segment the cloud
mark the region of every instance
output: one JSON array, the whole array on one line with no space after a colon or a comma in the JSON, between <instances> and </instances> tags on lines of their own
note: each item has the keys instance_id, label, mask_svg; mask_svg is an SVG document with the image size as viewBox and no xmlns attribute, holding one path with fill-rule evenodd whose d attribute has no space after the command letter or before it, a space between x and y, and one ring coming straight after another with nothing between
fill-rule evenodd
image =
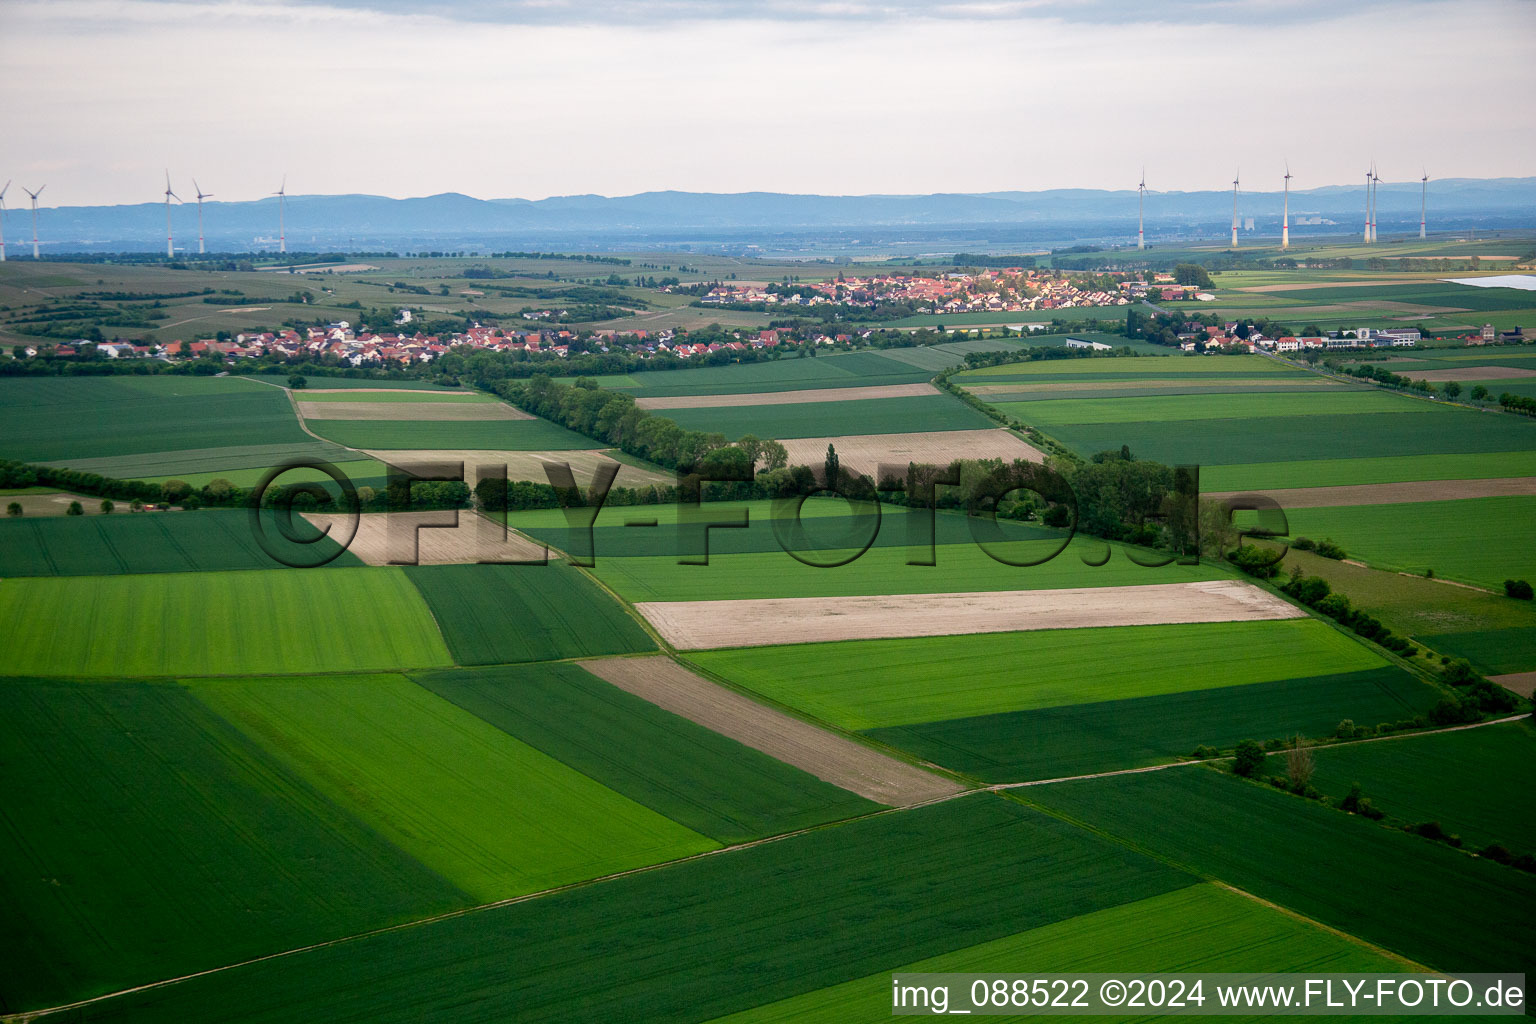
<instances>
[{"instance_id":1,"label":"cloud","mask_svg":"<svg viewBox=\"0 0 1536 1024\"><path fill-rule=\"evenodd\" d=\"M1143 162L1154 189L1225 188L1236 164L1257 189L1289 157L1300 187L1353 182L1370 157L1399 179L1429 163L1438 177L1524 175L1536 162L1536 139L1509 129L1506 98L1524 94L1535 6L1487 0L1418 6L1410 17L1343 5L1312 21L1262 21L1281 5L1241 5L1262 19L1251 26L1180 15L1237 8L1233 4L1154 5L1155 20L1093 22L1109 8L1092 0L1059 17L1053 0L1019 13L1009 0L923 5L881 0L909 14L870 18L865 0L813 4L819 16L785 17L794 5L710 6L713 16L562 20L560 2L542 20L466 22L426 4L398 14L357 6L175 0L10 0L0 11L0 93L7 96L7 148L0 177L50 182L49 197L60 205L152 201L163 189L164 167L182 187L191 175L225 200L268 194L286 172L291 192L422 195L454 190L488 198L657 190L905 193L1132 186ZM1446 53L1478 53L1476 76L1448 67ZM663 11L695 10L692 0L671 0Z\"/></svg>"}]
</instances>

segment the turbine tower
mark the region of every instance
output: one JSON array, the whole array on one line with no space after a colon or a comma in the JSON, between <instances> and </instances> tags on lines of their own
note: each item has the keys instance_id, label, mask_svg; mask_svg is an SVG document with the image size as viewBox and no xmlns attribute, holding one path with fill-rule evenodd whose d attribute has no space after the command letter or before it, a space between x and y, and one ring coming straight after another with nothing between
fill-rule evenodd
<instances>
[{"instance_id":1,"label":"turbine tower","mask_svg":"<svg viewBox=\"0 0 1536 1024\"><path fill-rule=\"evenodd\" d=\"M1235 175L1233 183L1233 212L1231 228L1231 248L1236 249L1238 246L1238 227L1237 200L1239 188L1240 170Z\"/></svg>"},{"instance_id":2,"label":"turbine tower","mask_svg":"<svg viewBox=\"0 0 1536 1024\"><path fill-rule=\"evenodd\" d=\"M167 229L167 259L174 259L174 251L172 235L171 214L171 202L173 198L179 203L183 201L173 192L167 169L166 174L165 206Z\"/></svg>"},{"instance_id":3,"label":"turbine tower","mask_svg":"<svg viewBox=\"0 0 1536 1024\"><path fill-rule=\"evenodd\" d=\"M0 262L5 262L6 256L3 229L4 209L4 196L12 181L8 180L4 187L0 187Z\"/></svg>"},{"instance_id":4,"label":"turbine tower","mask_svg":"<svg viewBox=\"0 0 1536 1024\"><path fill-rule=\"evenodd\" d=\"M274 193L279 199L279 209L280 215L279 220L280 236L279 234L280 249L280 253L286 253L285 230L284 224L286 175L284 175L278 191Z\"/></svg>"},{"instance_id":5,"label":"turbine tower","mask_svg":"<svg viewBox=\"0 0 1536 1024\"><path fill-rule=\"evenodd\" d=\"M1378 241L1377 218L1377 200L1380 178L1373 165L1372 173L1370 241L1373 245Z\"/></svg>"},{"instance_id":6,"label":"turbine tower","mask_svg":"<svg viewBox=\"0 0 1536 1024\"><path fill-rule=\"evenodd\" d=\"M203 230L203 221L202 200L212 197L212 193L202 193L194 177L194 187L196 194L198 221L198 233L199 255L205 254Z\"/></svg>"},{"instance_id":7,"label":"turbine tower","mask_svg":"<svg viewBox=\"0 0 1536 1024\"><path fill-rule=\"evenodd\" d=\"M23 188L29 195L31 204L32 220L32 244L34 261L40 259L39 252L37 230L37 198L46 187L46 183L35 191Z\"/></svg>"},{"instance_id":8,"label":"turbine tower","mask_svg":"<svg viewBox=\"0 0 1536 1024\"><path fill-rule=\"evenodd\" d=\"M1144 208L1145 176L1143 167L1141 180L1138 186L1138 250L1144 250Z\"/></svg>"},{"instance_id":9,"label":"turbine tower","mask_svg":"<svg viewBox=\"0 0 1536 1024\"><path fill-rule=\"evenodd\" d=\"M1371 243L1372 213L1372 195L1371 191L1372 171L1368 169L1366 176L1366 186L1365 223L1363 231L1363 244Z\"/></svg>"},{"instance_id":10,"label":"turbine tower","mask_svg":"<svg viewBox=\"0 0 1536 1024\"><path fill-rule=\"evenodd\" d=\"M1430 173L1427 166L1424 170L1424 177L1419 178L1419 186L1423 187L1419 195L1419 241L1424 241L1424 214L1428 209L1430 202ZM5 239L0 238L0 259L5 259ZM0 198L6 193L0 192Z\"/></svg>"},{"instance_id":11,"label":"turbine tower","mask_svg":"<svg viewBox=\"0 0 1536 1024\"><path fill-rule=\"evenodd\" d=\"M1284 198L1282 232L1282 238L1281 245L1282 249L1289 249L1288 205L1288 187L1289 181L1292 176L1289 171L1287 159L1284 180Z\"/></svg>"}]
</instances>

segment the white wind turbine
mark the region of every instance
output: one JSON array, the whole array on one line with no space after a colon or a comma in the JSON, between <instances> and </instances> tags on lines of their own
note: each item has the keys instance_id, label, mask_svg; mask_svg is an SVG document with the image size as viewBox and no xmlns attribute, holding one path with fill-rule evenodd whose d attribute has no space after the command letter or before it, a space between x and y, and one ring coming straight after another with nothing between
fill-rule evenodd
<instances>
[{"instance_id":1,"label":"white wind turbine","mask_svg":"<svg viewBox=\"0 0 1536 1024\"><path fill-rule=\"evenodd\" d=\"M1371 215L1370 240L1373 245L1378 241L1378 216L1377 211L1379 186L1380 178L1373 161L1371 195Z\"/></svg>"},{"instance_id":2,"label":"white wind turbine","mask_svg":"<svg viewBox=\"0 0 1536 1024\"><path fill-rule=\"evenodd\" d=\"M172 235L171 208L171 200L175 199L178 203L184 202L173 192L167 169L166 174L165 206L167 230L167 259L174 258L174 251Z\"/></svg>"},{"instance_id":3,"label":"white wind turbine","mask_svg":"<svg viewBox=\"0 0 1536 1024\"><path fill-rule=\"evenodd\" d=\"M1238 246L1238 222L1237 205L1240 180L1240 169L1235 175L1233 183L1233 211L1231 229L1231 247L1235 250Z\"/></svg>"},{"instance_id":4,"label":"white wind turbine","mask_svg":"<svg viewBox=\"0 0 1536 1024\"><path fill-rule=\"evenodd\" d=\"M1426 167L1421 178L1421 211L1420 232L1419 236L1421 240L1426 239L1427 186L1428 176ZM3 239L0 239L0 259L3 259Z\"/></svg>"},{"instance_id":5,"label":"white wind turbine","mask_svg":"<svg viewBox=\"0 0 1536 1024\"><path fill-rule=\"evenodd\" d=\"M1292 176L1288 170L1288 159L1285 164L1284 187L1284 199L1281 249L1287 249L1289 245L1288 206L1288 187L1289 181Z\"/></svg>"},{"instance_id":6,"label":"white wind turbine","mask_svg":"<svg viewBox=\"0 0 1536 1024\"><path fill-rule=\"evenodd\" d=\"M203 228L203 220L202 201L206 198L211 198L213 194L209 193L202 193L200 187L194 177L193 181L196 196L198 219L198 231L199 255L205 254Z\"/></svg>"},{"instance_id":7,"label":"white wind turbine","mask_svg":"<svg viewBox=\"0 0 1536 1024\"><path fill-rule=\"evenodd\" d=\"M12 181L8 180L4 187L0 187L0 262L4 262L6 258L5 246L3 229L4 213L5 209L4 202L4 196Z\"/></svg>"},{"instance_id":8,"label":"white wind turbine","mask_svg":"<svg viewBox=\"0 0 1536 1024\"><path fill-rule=\"evenodd\" d=\"M33 257L36 261L40 258L39 253L37 229L37 198L46 187L46 183L35 191L23 188L30 196L32 220L32 239Z\"/></svg>"},{"instance_id":9,"label":"white wind turbine","mask_svg":"<svg viewBox=\"0 0 1536 1024\"><path fill-rule=\"evenodd\" d=\"M1144 212L1145 174L1143 169L1140 182L1138 186L1138 250L1144 250Z\"/></svg>"},{"instance_id":10,"label":"white wind turbine","mask_svg":"<svg viewBox=\"0 0 1536 1024\"><path fill-rule=\"evenodd\" d=\"M1368 170L1366 176L1366 200L1365 223L1363 233L1363 242L1367 244L1371 242L1372 213L1371 202L1371 191L1372 171Z\"/></svg>"},{"instance_id":11,"label":"white wind turbine","mask_svg":"<svg viewBox=\"0 0 1536 1024\"><path fill-rule=\"evenodd\" d=\"M279 220L280 234L279 238L280 244L280 253L286 253L285 230L285 199L286 175L284 175L278 191L272 194L279 198L279 207L280 215Z\"/></svg>"}]
</instances>

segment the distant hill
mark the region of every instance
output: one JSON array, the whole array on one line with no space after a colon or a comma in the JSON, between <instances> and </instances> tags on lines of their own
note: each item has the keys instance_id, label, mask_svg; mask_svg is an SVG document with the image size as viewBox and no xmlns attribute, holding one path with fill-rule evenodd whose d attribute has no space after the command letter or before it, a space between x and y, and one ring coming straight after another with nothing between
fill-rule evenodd
<instances>
[{"instance_id":1,"label":"distant hill","mask_svg":"<svg viewBox=\"0 0 1536 1024\"><path fill-rule=\"evenodd\" d=\"M289 196L286 232L291 249L476 247L515 248L557 243L598 247L729 239L741 244L769 244L783 236L845 238L850 231L871 230L881 237L942 238L983 244L996 237L1065 240L1133 234L1137 207L1136 190L1058 190L969 194L827 196L756 192L727 194L662 191L618 197L579 195L538 200L478 199L455 192L404 200L368 195ZM49 251L154 248L163 244L164 212L160 202L135 205L45 208L39 211L39 233ZM1430 182L1430 217L1433 228L1536 227L1536 178L1448 179ZM1226 231L1231 215L1230 191L1147 192L1146 213L1149 235L1214 236ZM207 202L203 210L210 249L236 251L276 246L277 200L271 197L249 202ZM1355 230L1364 219L1364 183L1291 191L1292 228L1299 234ZM1383 233L1417 229L1420 183L1383 183L1379 192L1379 222ZM1277 232L1283 199L1277 190L1240 194L1239 216L1255 218L1259 233ZM196 239L195 205L173 209L178 246ZM13 254L21 254L20 232L12 228Z\"/></svg>"}]
</instances>

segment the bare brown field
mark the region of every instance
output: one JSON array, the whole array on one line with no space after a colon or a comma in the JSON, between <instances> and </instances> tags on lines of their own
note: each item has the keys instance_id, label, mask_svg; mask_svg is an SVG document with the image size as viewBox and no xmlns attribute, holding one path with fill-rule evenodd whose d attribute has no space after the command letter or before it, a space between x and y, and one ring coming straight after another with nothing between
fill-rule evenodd
<instances>
[{"instance_id":1,"label":"bare brown field","mask_svg":"<svg viewBox=\"0 0 1536 1024\"><path fill-rule=\"evenodd\" d=\"M1056 590L823 598L801 598L639 603L634 607L678 650L697 650L867 639L936 636L1074 628L1284 619L1304 616L1300 609L1246 582L1220 580L1188 583Z\"/></svg>"},{"instance_id":2,"label":"bare brown field","mask_svg":"<svg viewBox=\"0 0 1536 1024\"><path fill-rule=\"evenodd\" d=\"M54 516L67 514L69 503L79 500L86 515L100 514L101 497L82 496L64 492L43 494L0 495L0 506L7 506L14 502L21 506L24 516ZM117 511L129 515L129 501L114 501Z\"/></svg>"},{"instance_id":3,"label":"bare brown field","mask_svg":"<svg viewBox=\"0 0 1536 1024\"><path fill-rule=\"evenodd\" d=\"M837 388L731 395L674 396L636 399L636 406L647 409L672 409L778 405L909 397L939 394L938 389L927 383L899 385Z\"/></svg>"},{"instance_id":4,"label":"bare brown field","mask_svg":"<svg viewBox=\"0 0 1536 1024\"><path fill-rule=\"evenodd\" d=\"M1390 504L1490 497L1536 495L1536 477L1425 481L1266 490L1261 492L1281 503L1284 508L1310 508ZM1202 497L1220 500L1241 492L1203 492Z\"/></svg>"},{"instance_id":5,"label":"bare brown field","mask_svg":"<svg viewBox=\"0 0 1536 1024\"><path fill-rule=\"evenodd\" d=\"M665 656L582 661L581 668L634 695L851 792L889 806L908 806L957 794L964 789L961 785L750 699L707 680Z\"/></svg>"},{"instance_id":6,"label":"bare brown field","mask_svg":"<svg viewBox=\"0 0 1536 1024\"><path fill-rule=\"evenodd\" d=\"M578 484L585 490L600 465L618 464L620 469L613 485L634 488L677 484L674 476L620 463L599 451L580 450L551 452L445 449L441 450L380 450L365 452L368 456L390 464L441 462L460 462L464 463L465 481L472 489L479 481L479 466L507 466L507 479L549 483L544 467L547 463L568 463Z\"/></svg>"},{"instance_id":7,"label":"bare brown field","mask_svg":"<svg viewBox=\"0 0 1536 1024\"><path fill-rule=\"evenodd\" d=\"M532 420L533 416L504 403L474 402L459 403L425 402L372 403L362 402L308 402L297 399L296 404L301 417L314 420L427 421Z\"/></svg>"},{"instance_id":8,"label":"bare brown field","mask_svg":"<svg viewBox=\"0 0 1536 1024\"><path fill-rule=\"evenodd\" d=\"M947 465L957 459L1001 459L1005 462L1021 459L1034 462L1044 462L1043 454L1005 429L942 431L893 434L787 439L781 442L789 453L789 464L817 466L824 462L828 444L834 445L844 467L873 475L881 462L904 466L910 462Z\"/></svg>"},{"instance_id":9,"label":"bare brown field","mask_svg":"<svg viewBox=\"0 0 1536 1024\"><path fill-rule=\"evenodd\" d=\"M452 521L453 512L411 512L367 514L359 517L357 530L346 548L368 565L413 564L446 564L479 562L536 561L546 558L546 549L486 518L465 510L458 512L458 526L433 526L439 520ZM349 515L302 513L305 519L340 542L345 542L351 526Z\"/></svg>"},{"instance_id":10,"label":"bare brown field","mask_svg":"<svg viewBox=\"0 0 1536 1024\"><path fill-rule=\"evenodd\" d=\"M1492 676L1490 680L1506 688L1529 698L1536 694L1536 671Z\"/></svg>"},{"instance_id":11,"label":"bare brown field","mask_svg":"<svg viewBox=\"0 0 1536 1024\"><path fill-rule=\"evenodd\" d=\"M1456 382L1513 379L1536 377L1536 370L1515 367L1497 366L1475 366L1470 367L1423 371L1408 371L1405 375L1415 379L1433 382L1458 381Z\"/></svg>"}]
</instances>

